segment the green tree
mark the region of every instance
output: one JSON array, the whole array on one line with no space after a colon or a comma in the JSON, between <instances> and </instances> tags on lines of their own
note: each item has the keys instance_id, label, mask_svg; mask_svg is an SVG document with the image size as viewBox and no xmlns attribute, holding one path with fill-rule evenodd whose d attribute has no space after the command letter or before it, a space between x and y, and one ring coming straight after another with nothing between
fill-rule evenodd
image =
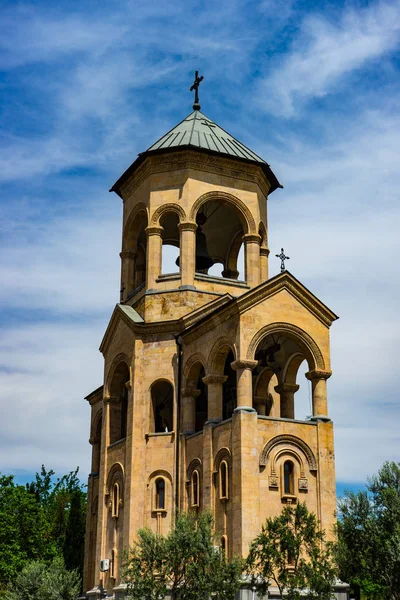
<instances>
[{"instance_id":1,"label":"green tree","mask_svg":"<svg viewBox=\"0 0 400 600\"><path fill-rule=\"evenodd\" d=\"M218 600L232 600L240 585L243 562L235 557L230 563L223 552L219 552L214 545L213 522L212 516L207 512L199 514L197 519L192 515L182 513L177 516L175 526L166 537L155 534L148 529L143 529L138 532L138 540L129 552L126 564L125 580L127 581L129 596L136 600L158 600L170 591L173 597L182 600L196 600L200 597L209 597L211 593L215 594Z\"/></svg>"},{"instance_id":2,"label":"green tree","mask_svg":"<svg viewBox=\"0 0 400 600\"><path fill-rule=\"evenodd\" d=\"M42 561L29 561L17 576L14 582L10 583L7 591L5 595L5 600L76 600L80 591L81 581L79 574L75 571L68 571L65 566L62 558L57 557L48 565Z\"/></svg>"},{"instance_id":3,"label":"green tree","mask_svg":"<svg viewBox=\"0 0 400 600\"><path fill-rule=\"evenodd\" d=\"M285 591L287 600L330 600L332 596L333 586L335 579L335 569L331 545L325 542L324 533L320 531L317 520L314 514L309 512L305 504L298 503L294 508L290 506L284 507L280 515L274 518L268 518L257 538L252 542L247 562L247 567L260 596L267 594L268 587L272 582L278 587L281 597Z\"/></svg>"},{"instance_id":4,"label":"green tree","mask_svg":"<svg viewBox=\"0 0 400 600\"><path fill-rule=\"evenodd\" d=\"M54 481L54 472L42 466L40 473L36 473L35 480L25 486L15 484L13 476L0 476L0 592L9 581L13 582L28 560L40 560L49 564L55 557L63 557L68 568L72 569L77 568L81 574L83 565L86 501L86 494L83 486L78 478L78 469Z\"/></svg>"},{"instance_id":5,"label":"green tree","mask_svg":"<svg viewBox=\"0 0 400 600\"><path fill-rule=\"evenodd\" d=\"M43 512L37 501L36 497L23 486L16 485L13 476L0 476L0 589L4 588L8 581L14 579L27 560L40 558L45 551L44 533L45 529L45 521Z\"/></svg>"},{"instance_id":6,"label":"green tree","mask_svg":"<svg viewBox=\"0 0 400 600\"><path fill-rule=\"evenodd\" d=\"M349 582L357 599L380 600L387 598L394 600L400 600L400 463L386 462L375 476L367 482L367 491L361 491L355 494L349 492L339 502L337 558L341 578Z\"/></svg>"}]
</instances>

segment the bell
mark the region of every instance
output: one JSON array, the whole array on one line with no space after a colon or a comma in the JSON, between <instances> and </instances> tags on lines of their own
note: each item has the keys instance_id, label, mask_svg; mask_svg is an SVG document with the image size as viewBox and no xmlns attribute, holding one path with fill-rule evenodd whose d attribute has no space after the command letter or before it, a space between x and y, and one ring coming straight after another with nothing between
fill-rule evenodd
<instances>
[{"instance_id":1,"label":"bell","mask_svg":"<svg viewBox=\"0 0 400 600\"><path fill-rule=\"evenodd\" d=\"M206 272L215 263L209 254L207 249L206 238L205 234L202 232L200 224L196 232L196 247L195 270L197 272ZM180 264L180 256L176 260L176 265L179 266Z\"/></svg>"}]
</instances>

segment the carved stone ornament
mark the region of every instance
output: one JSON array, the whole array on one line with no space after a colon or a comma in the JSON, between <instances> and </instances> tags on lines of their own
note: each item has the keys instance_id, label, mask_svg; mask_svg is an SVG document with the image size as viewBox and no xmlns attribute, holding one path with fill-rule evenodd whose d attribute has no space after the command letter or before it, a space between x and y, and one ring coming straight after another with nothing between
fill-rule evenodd
<instances>
[{"instance_id":1,"label":"carved stone ornament","mask_svg":"<svg viewBox=\"0 0 400 600\"><path fill-rule=\"evenodd\" d=\"M223 375L221 375L212 374L202 378L203 383L207 385L212 384L221 384L225 383L228 377Z\"/></svg>"},{"instance_id":2,"label":"carved stone ornament","mask_svg":"<svg viewBox=\"0 0 400 600\"><path fill-rule=\"evenodd\" d=\"M325 379L325 380L331 377L332 373L332 371L328 371L324 370L315 369L306 373L305 375L308 380L313 381L311 380Z\"/></svg>"},{"instance_id":3,"label":"carved stone ornament","mask_svg":"<svg viewBox=\"0 0 400 600\"><path fill-rule=\"evenodd\" d=\"M308 491L308 482L307 478L303 477L305 478L299 478L298 482L298 486L299 490L304 491Z\"/></svg>"},{"instance_id":4,"label":"carved stone ornament","mask_svg":"<svg viewBox=\"0 0 400 600\"><path fill-rule=\"evenodd\" d=\"M279 487L279 482L276 473L274 473L269 476L269 487L274 489L278 489Z\"/></svg>"}]
</instances>

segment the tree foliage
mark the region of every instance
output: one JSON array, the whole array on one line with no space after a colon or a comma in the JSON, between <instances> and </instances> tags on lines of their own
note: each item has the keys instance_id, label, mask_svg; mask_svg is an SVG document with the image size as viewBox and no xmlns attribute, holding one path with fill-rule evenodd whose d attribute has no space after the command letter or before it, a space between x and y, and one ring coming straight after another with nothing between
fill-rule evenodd
<instances>
[{"instance_id":1,"label":"tree foliage","mask_svg":"<svg viewBox=\"0 0 400 600\"><path fill-rule=\"evenodd\" d=\"M336 571L333 559L332 546L325 542L324 535L319 529L317 520L314 514L309 512L305 504L298 503L295 507L285 506L279 516L267 519L260 533L251 545L247 563L247 567L260 596L266 595L270 584L274 584L278 587L281 597L285 591L287 600L298 600L302 599L313 600L331 600Z\"/></svg>"},{"instance_id":2,"label":"tree foliage","mask_svg":"<svg viewBox=\"0 0 400 600\"><path fill-rule=\"evenodd\" d=\"M42 561L28 561L20 573L16 576L15 581L9 584L8 589L5 594L5 600L76 600L79 594L81 583L81 578L76 570L72 571L67 570L61 557L56 557L49 565Z\"/></svg>"},{"instance_id":3,"label":"tree foliage","mask_svg":"<svg viewBox=\"0 0 400 600\"><path fill-rule=\"evenodd\" d=\"M341 578L350 583L357 598L363 598L367 600L381 600L387 598L394 600L400 600L400 463L386 462L375 476L367 482L367 491L355 493L347 492L345 498L339 502L339 511L337 557Z\"/></svg>"},{"instance_id":4,"label":"tree foliage","mask_svg":"<svg viewBox=\"0 0 400 600\"><path fill-rule=\"evenodd\" d=\"M54 471L47 471L43 465L41 472L36 474L34 481L23 486L15 483L13 476L0 476L0 590L5 588L7 582L14 581L28 561L43 561L49 565L55 557L62 557L68 569L77 569L81 574L83 566L84 536L85 528L86 494L78 477L78 469L54 481Z\"/></svg>"},{"instance_id":5,"label":"tree foliage","mask_svg":"<svg viewBox=\"0 0 400 600\"><path fill-rule=\"evenodd\" d=\"M242 567L242 561L235 557L230 563L223 552L219 552L214 545L213 520L209 513L205 512L199 515L197 519L192 515L182 513L177 516L175 526L166 537L155 534L149 529L139 530L137 541L129 551L126 563L125 579L128 584L128 595L136 600L158 600L170 591L173 597L182 600L197 600L201 597L210 597L211 593L219 600L232 600L240 586Z\"/></svg>"}]
</instances>

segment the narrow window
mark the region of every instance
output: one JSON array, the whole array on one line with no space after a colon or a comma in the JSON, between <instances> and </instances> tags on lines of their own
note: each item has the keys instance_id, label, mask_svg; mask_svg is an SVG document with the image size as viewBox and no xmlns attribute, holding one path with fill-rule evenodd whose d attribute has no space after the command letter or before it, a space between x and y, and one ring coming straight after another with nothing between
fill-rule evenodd
<instances>
[{"instance_id":1,"label":"narrow window","mask_svg":"<svg viewBox=\"0 0 400 600\"><path fill-rule=\"evenodd\" d=\"M227 555L228 549L228 540L226 535L223 535L221 538L220 543L221 551Z\"/></svg>"},{"instance_id":2,"label":"narrow window","mask_svg":"<svg viewBox=\"0 0 400 600\"><path fill-rule=\"evenodd\" d=\"M293 495L294 491L293 478L294 480L294 467L292 462L287 460L284 464L284 493L287 494Z\"/></svg>"},{"instance_id":3,"label":"narrow window","mask_svg":"<svg viewBox=\"0 0 400 600\"><path fill-rule=\"evenodd\" d=\"M156 509L159 510L164 510L165 508L165 483L164 479L160 478L158 479L157 479L155 484L156 488Z\"/></svg>"},{"instance_id":4,"label":"narrow window","mask_svg":"<svg viewBox=\"0 0 400 600\"><path fill-rule=\"evenodd\" d=\"M116 578L116 553L115 549L113 549L111 554L110 569L110 577L114 579Z\"/></svg>"},{"instance_id":5,"label":"narrow window","mask_svg":"<svg viewBox=\"0 0 400 600\"><path fill-rule=\"evenodd\" d=\"M220 499L228 499L228 466L226 461L222 461L220 465L219 473L220 479Z\"/></svg>"},{"instance_id":6,"label":"narrow window","mask_svg":"<svg viewBox=\"0 0 400 600\"><path fill-rule=\"evenodd\" d=\"M199 471L195 470L192 475L191 496L192 506L194 507L198 507L200 503L199 500Z\"/></svg>"},{"instance_id":7,"label":"narrow window","mask_svg":"<svg viewBox=\"0 0 400 600\"><path fill-rule=\"evenodd\" d=\"M112 500L112 517L113 517L117 518L119 513L119 498L120 500L119 484L115 483L113 487Z\"/></svg>"}]
</instances>

